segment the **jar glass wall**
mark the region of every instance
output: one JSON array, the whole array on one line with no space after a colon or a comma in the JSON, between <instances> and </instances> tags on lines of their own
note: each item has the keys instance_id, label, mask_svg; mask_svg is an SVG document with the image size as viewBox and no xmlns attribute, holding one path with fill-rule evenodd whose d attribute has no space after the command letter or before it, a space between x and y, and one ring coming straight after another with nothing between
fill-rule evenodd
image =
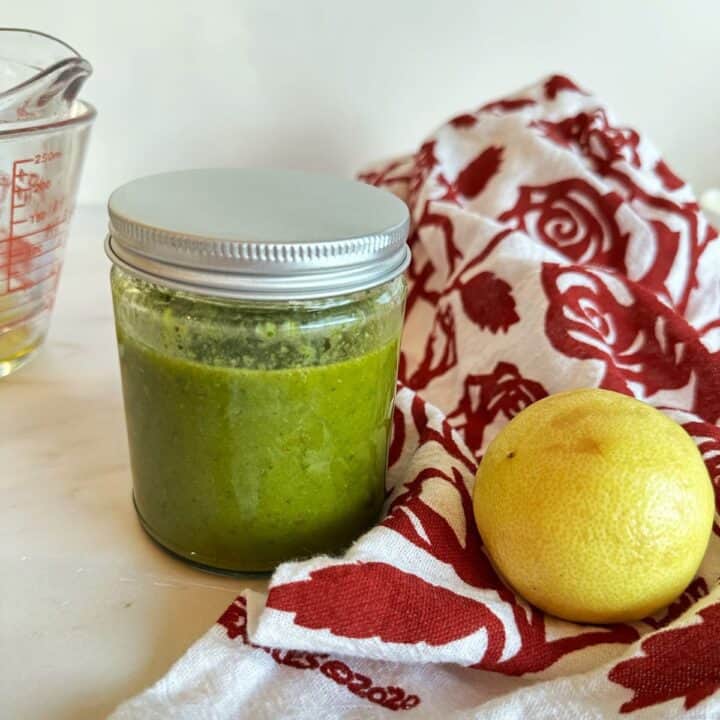
<instances>
[{"instance_id":1,"label":"jar glass wall","mask_svg":"<svg viewBox=\"0 0 720 720\"><path fill-rule=\"evenodd\" d=\"M235 300L177 290L143 280L116 266L111 276L136 507L145 529L161 544L178 555L213 569L244 572L268 571L284 560L341 551L378 519L384 499L386 465L406 286L402 275L373 289L319 300L271 301Z\"/></svg>"}]
</instances>

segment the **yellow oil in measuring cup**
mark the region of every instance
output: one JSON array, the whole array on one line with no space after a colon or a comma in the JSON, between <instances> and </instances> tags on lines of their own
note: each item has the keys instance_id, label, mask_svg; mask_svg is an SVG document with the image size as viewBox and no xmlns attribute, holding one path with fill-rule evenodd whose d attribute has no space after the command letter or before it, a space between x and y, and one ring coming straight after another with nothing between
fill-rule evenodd
<instances>
[{"instance_id":1,"label":"yellow oil in measuring cup","mask_svg":"<svg viewBox=\"0 0 720 720\"><path fill-rule=\"evenodd\" d=\"M96 113L93 107L75 98L83 79L89 74L90 66L69 47L47 36L26 31L0 29L0 43L21 52L24 37L28 39L27 57L12 58L12 68L3 73L0 58L0 77L5 79L31 58L36 75L29 79L25 76L18 88L0 88L0 377L9 374L30 359L46 337L62 264L64 246L74 205L89 132ZM48 52L55 62L44 70L37 59L46 40L50 45ZM54 59L61 52L73 53L64 61ZM58 64L68 71L58 74ZM13 97L18 102L13 113Z\"/></svg>"}]
</instances>

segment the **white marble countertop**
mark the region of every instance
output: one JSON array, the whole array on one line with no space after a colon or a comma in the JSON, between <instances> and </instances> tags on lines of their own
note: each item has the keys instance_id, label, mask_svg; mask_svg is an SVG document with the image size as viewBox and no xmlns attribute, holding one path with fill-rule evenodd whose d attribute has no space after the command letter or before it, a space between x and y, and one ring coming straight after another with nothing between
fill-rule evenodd
<instances>
[{"instance_id":1,"label":"white marble countertop","mask_svg":"<svg viewBox=\"0 0 720 720\"><path fill-rule=\"evenodd\" d=\"M0 383L0 716L17 720L95 720L106 716L118 703L156 680L215 620L243 587L264 588L265 581L232 579L204 573L166 555L145 536L136 519L131 502L131 484L108 277L109 264L102 249L107 217L103 207L79 208L74 219L49 338L36 359Z\"/></svg>"}]
</instances>

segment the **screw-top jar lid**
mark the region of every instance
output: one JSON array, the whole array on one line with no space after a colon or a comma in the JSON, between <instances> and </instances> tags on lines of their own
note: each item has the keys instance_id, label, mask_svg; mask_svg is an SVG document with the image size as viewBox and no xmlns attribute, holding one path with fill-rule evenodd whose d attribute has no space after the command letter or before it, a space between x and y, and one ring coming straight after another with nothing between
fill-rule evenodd
<instances>
[{"instance_id":1,"label":"screw-top jar lid","mask_svg":"<svg viewBox=\"0 0 720 720\"><path fill-rule=\"evenodd\" d=\"M406 242L410 217L405 203L390 193L359 182L294 171L246 169L202 169L166 173L137 179L114 190L109 200L110 225L105 249L113 262L128 271L156 283L210 295L257 299L296 299L325 297L354 292L384 283L404 271L411 257Z\"/></svg>"}]
</instances>

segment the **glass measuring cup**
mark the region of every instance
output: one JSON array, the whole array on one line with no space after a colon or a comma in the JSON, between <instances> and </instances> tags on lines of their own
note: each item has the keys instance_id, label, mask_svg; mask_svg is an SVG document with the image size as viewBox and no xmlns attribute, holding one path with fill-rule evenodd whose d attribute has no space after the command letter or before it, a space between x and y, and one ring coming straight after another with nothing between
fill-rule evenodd
<instances>
[{"instance_id":1,"label":"glass measuring cup","mask_svg":"<svg viewBox=\"0 0 720 720\"><path fill-rule=\"evenodd\" d=\"M74 205L89 132L96 113L91 105L75 98L91 67L73 49L52 37L24 30L0 29L0 377L9 374L31 358L46 336L60 272L65 241Z\"/></svg>"}]
</instances>

